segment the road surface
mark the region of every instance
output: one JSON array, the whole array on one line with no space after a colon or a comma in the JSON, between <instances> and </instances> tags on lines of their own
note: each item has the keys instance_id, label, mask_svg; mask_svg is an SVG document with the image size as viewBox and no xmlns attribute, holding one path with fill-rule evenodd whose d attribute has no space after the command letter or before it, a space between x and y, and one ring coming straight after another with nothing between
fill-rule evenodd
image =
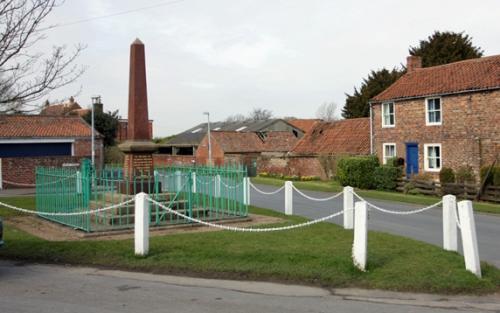
<instances>
[{"instance_id":1,"label":"road surface","mask_svg":"<svg viewBox=\"0 0 500 313\"><path fill-rule=\"evenodd\" d=\"M500 309L500 298L492 296L486 298L472 297L450 297L434 295L405 294L375 291L349 290L329 290L313 287L288 285L260 282L245 282L168 276L74 267L18 264L7 261L0 261L0 313L23 313L27 312L50 313L70 312L74 313L149 312L202 313L211 312L223 313L286 312L290 313L351 312L355 313L374 312L394 313L398 312L433 313L470 312L494 312Z\"/></svg>"}]
</instances>

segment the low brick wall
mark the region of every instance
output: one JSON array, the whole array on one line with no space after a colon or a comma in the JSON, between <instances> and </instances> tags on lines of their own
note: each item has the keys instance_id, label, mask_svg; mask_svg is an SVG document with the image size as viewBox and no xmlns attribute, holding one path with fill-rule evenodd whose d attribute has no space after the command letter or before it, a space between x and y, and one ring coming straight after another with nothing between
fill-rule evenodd
<instances>
[{"instance_id":1,"label":"low brick wall","mask_svg":"<svg viewBox=\"0 0 500 313\"><path fill-rule=\"evenodd\" d=\"M190 165L194 164L196 160L194 156L175 155L165 154L153 154L153 162L154 166L158 166L179 165Z\"/></svg>"},{"instance_id":2,"label":"low brick wall","mask_svg":"<svg viewBox=\"0 0 500 313\"><path fill-rule=\"evenodd\" d=\"M257 160L257 172L259 173L263 172L287 175L310 176L317 176L324 180L328 178L324 170L318 157L310 156L303 156L299 157L293 156L285 156L281 157L262 157Z\"/></svg>"},{"instance_id":3,"label":"low brick wall","mask_svg":"<svg viewBox=\"0 0 500 313\"><path fill-rule=\"evenodd\" d=\"M35 169L40 166L47 167L60 167L64 164L74 164L79 163L85 157L55 156L51 157L28 157L24 158L22 157L2 158L1 163L2 187L6 189L19 188L27 188L22 186L17 186L7 183L10 182L25 184L35 184Z\"/></svg>"}]
</instances>

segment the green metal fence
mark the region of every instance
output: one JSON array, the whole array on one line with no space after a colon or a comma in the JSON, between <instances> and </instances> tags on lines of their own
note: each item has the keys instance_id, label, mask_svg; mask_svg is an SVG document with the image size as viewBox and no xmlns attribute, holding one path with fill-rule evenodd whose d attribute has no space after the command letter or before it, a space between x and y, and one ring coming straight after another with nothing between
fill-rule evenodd
<instances>
[{"instance_id":1,"label":"green metal fence","mask_svg":"<svg viewBox=\"0 0 500 313\"><path fill-rule=\"evenodd\" d=\"M36 168L36 207L39 212L75 212L106 207L129 200L139 191L143 191L162 204L191 217L210 221L248 216L248 209L244 202L244 179L246 175L246 169L239 165L220 167L196 166L172 166L156 167L153 173L147 172L138 172L132 177L125 177L121 167L109 165L97 172L92 169L89 162L85 160L79 168ZM134 222L134 203L97 213L74 216L50 216L44 218L89 232L131 228ZM172 213L167 212L155 204L150 204L151 225L156 226L189 223L190 222Z\"/></svg>"}]
</instances>

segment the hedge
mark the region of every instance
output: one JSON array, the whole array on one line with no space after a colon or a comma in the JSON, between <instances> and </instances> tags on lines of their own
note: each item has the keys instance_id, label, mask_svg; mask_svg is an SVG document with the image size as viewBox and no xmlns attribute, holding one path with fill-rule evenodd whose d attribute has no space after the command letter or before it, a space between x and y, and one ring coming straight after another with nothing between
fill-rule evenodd
<instances>
[{"instance_id":1,"label":"hedge","mask_svg":"<svg viewBox=\"0 0 500 313\"><path fill-rule=\"evenodd\" d=\"M362 157L347 157L339 160L337 166L337 177L340 183L344 186L348 186L366 189L370 189L374 187L374 172L377 167L379 167L379 162L377 156L366 156Z\"/></svg>"},{"instance_id":2,"label":"hedge","mask_svg":"<svg viewBox=\"0 0 500 313\"><path fill-rule=\"evenodd\" d=\"M374 183L374 187L379 190L395 190L397 186L397 180L401 177L402 173L402 167L396 167L388 165L382 165L382 166L375 168L373 177Z\"/></svg>"}]
</instances>

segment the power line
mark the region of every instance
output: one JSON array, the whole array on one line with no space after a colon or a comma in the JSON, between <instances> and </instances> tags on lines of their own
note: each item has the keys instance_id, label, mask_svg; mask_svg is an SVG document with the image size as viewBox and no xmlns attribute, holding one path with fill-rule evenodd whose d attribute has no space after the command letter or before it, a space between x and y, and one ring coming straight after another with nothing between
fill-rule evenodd
<instances>
[{"instance_id":1,"label":"power line","mask_svg":"<svg viewBox=\"0 0 500 313\"><path fill-rule=\"evenodd\" d=\"M92 17L71 22L66 23L58 24L44 28L38 29L37 32L49 30L62 27L85 23L90 21L108 18L123 15L129 14L137 12L151 9L163 6L173 5L185 1L185 0L172 0L170 1L166 1L149 6L142 7L134 9L123 11L105 15Z\"/></svg>"}]
</instances>

